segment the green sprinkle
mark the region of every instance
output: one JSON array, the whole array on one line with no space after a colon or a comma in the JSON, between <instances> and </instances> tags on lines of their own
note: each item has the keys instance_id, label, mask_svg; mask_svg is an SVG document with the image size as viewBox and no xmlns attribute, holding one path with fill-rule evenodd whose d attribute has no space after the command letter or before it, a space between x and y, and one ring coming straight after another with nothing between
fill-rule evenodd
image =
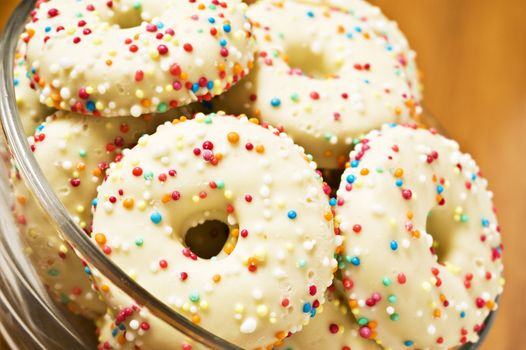
<instances>
[{"instance_id":1,"label":"green sprinkle","mask_svg":"<svg viewBox=\"0 0 526 350\"><path fill-rule=\"evenodd\" d=\"M83 149L80 149L79 152L79 156L83 158L86 157L87 153L87 151Z\"/></svg>"},{"instance_id":2,"label":"green sprinkle","mask_svg":"<svg viewBox=\"0 0 526 350\"><path fill-rule=\"evenodd\" d=\"M207 116L206 118L205 116L204 123L207 124L212 124L213 121L211 116Z\"/></svg>"},{"instance_id":3,"label":"green sprinkle","mask_svg":"<svg viewBox=\"0 0 526 350\"><path fill-rule=\"evenodd\" d=\"M135 245L139 247L141 247L142 246L144 242L142 238L137 239L135 241Z\"/></svg>"},{"instance_id":4,"label":"green sprinkle","mask_svg":"<svg viewBox=\"0 0 526 350\"><path fill-rule=\"evenodd\" d=\"M382 282L384 286L388 286L392 284L392 280L390 278L386 277L384 277Z\"/></svg>"},{"instance_id":5,"label":"green sprinkle","mask_svg":"<svg viewBox=\"0 0 526 350\"><path fill-rule=\"evenodd\" d=\"M144 173L144 179L147 180L153 180L154 175L152 171L148 171Z\"/></svg>"},{"instance_id":6,"label":"green sprinkle","mask_svg":"<svg viewBox=\"0 0 526 350\"><path fill-rule=\"evenodd\" d=\"M296 93L292 93L290 97L293 102L298 102L299 100L299 95Z\"/></svg>"},{"instance_id":7,"label":"green sprinkle","mask_svg":"<svg viewBox=\"0 0 526 350\"><path fill-rule=\"evenodd\" d=\"M399 316L397 313L392 313L394 314L390 315L390 319L393 321L398 321L400 317Z\"/></svg>"},{"instance_id":8,"label":"green sprinkle","mask_svg":"<svg viewBox=\"0 0 526 350\"><path fill-rule=\"evenodd\" d=\"M189 299L193 302L195 303L199 301L200 299L200 297L198 293L192 293L189 295Z\"/></svg>"},{"instance_id":9,"label":"green sprinkle","mask_svg":"<svg viewBox=\"0 0 526 350\"><path fill-rule=\"evenodd\" d=\"M362 317L358 319L358 323L360 326L364 326L368 324L369 322L367 318L363 317Z\"/></svg>"},{"instance_id":10,"label":"green sprinkle","mask_svg":"<svg viewBox=\"0 0 526 350\"><path fill-rule=\"evenodd\" d=\"M397 302L397 297L394 295L389 295L387 299L389 303L393 304Z\"/></svg>"},{"instance_id":11,"label":"green sprinkle","mask_svg":"<svg viewBox=\"0 0 526 350\"><path fill-rule=\"evenodd\" d=\"M303 268L305 267L307 263L305 259L302 259L298 261L298 266L299 268Z\"/></svg>"},{"instance_id":12,"label":"green sprinkle","mask_svg":"<svg viewBox=\"0 0 526 350\"><path fill-rule=\"evenodd\" d=\"M217 188L220 189L224 189L225 185L224 186L224 181L220 180L219 180L217 181L216 182Z\"/></svg>"},{"instance_id":13,"label":"green sprinkle","mask_svg":"<svg viewBox=\"0 0 526 350\"><path fill-rule=\"evenodd\" d=\"M464 213L465 214L461 214L460 219L461 222L464 223L468 222L469 218L469 216L468 215Z\"/></svg>"},{"instance_id":14,"label":"green sprinkle","mask_svg":"<svg viewBox=\"0 0 526 350\"><path fill-rule=\"evenodd\" d=\"M167 111L168 109L168 107L166 103L162 102L158 105L157 110L158 112L163 113Z\"/></svg>"},{"instance_id":15,"label":"green sprinkle","mask_svg":"<svg viewBox=\"0 0 526 350\"><path fill-rule=\"evenodd\" d=\"M50 268L49 270L48 268L48 275L55 277L59 276L60 275L60 271L54 268Z\"/></svg>"}]
</instances>

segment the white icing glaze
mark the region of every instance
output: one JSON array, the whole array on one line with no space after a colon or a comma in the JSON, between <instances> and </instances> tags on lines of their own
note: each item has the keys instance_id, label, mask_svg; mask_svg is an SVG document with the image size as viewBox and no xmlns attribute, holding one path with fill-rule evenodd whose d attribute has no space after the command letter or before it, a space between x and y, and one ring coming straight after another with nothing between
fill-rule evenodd
<instances>
[{"instance_id":1,"label":"white icing glaze","mask_svg":"<svg viewBox=\"0 0 526 350\"><path fill-rule=\"evenodd\" d=\"M359 328L348 306L345 298L340 297L339 292L330 288L327 293L327 300L325 304L320 307L311 322L299 332L285 339L282 345L278 346L276 350L304 350L308 349L349 350L377 350L382 349L374 341L362 338L358 332Z\"/></svg>"},{"instance_id":2,"label":"white icing glaze","mask_svg":"<svg viewBox=\"0 0 526 350\"><path fill-rule=\"evenodd\" d=\"M343 166L353 145L353 139L387 122L409 120L416 110L404 69L384 38L350 13L322 6L291 1L279 2L263 0L249 7L247 14L254 23L253 29L259 51L253 71L229 92L220 97L214 107L230 113L247 113L276 126L283 126L296 143L304 147L322 168L335 168Z\"/></svg>"},{"instance_id":3,"label":"white icing glaze","mask_svg":"<svg viewBox=\"0 0 526 350\"><path fill-rule=\"evenodd\" d=\"M244 15L247 6L238 0L217 2L212 0L201 1L179 0L158 1L154 0L82 0L78 1L62 0L52 0L39 3L23 36L28 42L27 58L29 65L34 71L32 78L40 89L40 99L50 106L63 110L107 116L138 116L145 113L162 112L203 99L208 99L228 89L247 73L252 64L254 47L249 24Z\"/></svg>"},{"instance_id":4,"label":"white icing glaze","mask_svg":"<svg viewBox=\"0 0 526 350\"><path fill-rule=\"evenodd\" d=\"M420 74L416 62L416 53L410 48L408 40L398 26L397 22L390 20L384 15L379 7L375 6L364 0L296 0L301 2L317 4L343 9L360 21L360 25L368 30L376 33L384 38L389 48L396 56L405 70L409 85L416 101L422 101L422 85L419 76Z\"/></svg>"},{"instance_id":5,"label":"white icing glaze","mask_svg":"<svg viewBox=\"0 0 526 350\"><path fill-rule=\"evenodd\" d=\"M20 41L15 54L14 69L13 75L16 101L21 122L27 135L33 135L38 125L48 116L52 113L52 110L45 105L39 102L39 95L32 86L27 70L25 58L26 44L22 41Z\"/></svg>"},{"instance_id":6,"label":"white icing glaze","mask_svg":"<svg viewBox=\"0 0 526 350\"><path fill-rule=\"evenodd\" d=\"M377 325L373 331L366 323L360 331L363 336L377 339L385 349L445 349L478 339L477 333L490 311L497 309L495 299L502 291L504 281L502 277L501 239L492 201L492 195L474 160L467 154L460 153L457 143L438 135L434 131L391 125L367 135L351 154L350 166L343 175L338 193L336 222L346 239L340 263L351 306L358 319L362 318Z\"/></svg>"},{"instance_id":7,"label":"white icing glaze","mask_svg":"<svg viewBox=\"0 0 526 350\"><path fill-rule=\"evenodd\" d=\"M332 215L322 182L300 147L293 144L291 139L275 130L254 125L245 118L198 114L193 121L161 125L155 134L141 138L136 147L125 153L121 162L112 164L107 180L99 187L98 203L94 215L94 239L104 252L129 275L159 299L204 328L244 348L265 347L280 341L291 331L297 332L310 317L314 306L324 303L324 291L331 284L334 259L335 241L332 224ZM133 312L134 303L113 287L101 276L95 273L104 297L113 309L118 324L125 328L129 347L136 346L146 349L162 349L177 344L177 333L144 310ZM208 214L237 227L235 247L226 248L215 258L208 260L197 257L182 244L184 230ZM130 326L131 321L148 324L149 330L141 334Z\"/></svg>"}]
</instances>

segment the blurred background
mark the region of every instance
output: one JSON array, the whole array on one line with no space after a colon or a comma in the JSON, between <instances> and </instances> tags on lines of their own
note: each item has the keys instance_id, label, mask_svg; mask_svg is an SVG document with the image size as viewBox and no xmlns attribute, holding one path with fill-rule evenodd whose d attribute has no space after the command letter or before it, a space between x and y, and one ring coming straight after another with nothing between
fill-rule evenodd
<instances>
[{"instance_id":1,"label":"blurred background","mask_svg":"<svg viewBox=\"0 0 526 350\"><path fill-rule=\"evenodd\" d=\"M504 255L507 283L496 322L482 350L526 350L526 276L522 264L522 258L526 256L526 240L520 227L526 223L526 0L370 0L383 10L390 18L398 21L418 56L419 67L423 72L425 108L437 117L452 138L458 141L465 152L470 152L477 161L494 192L505 248ZM0 0L0 27L1 29L18 0Z\"/></svg>"}]
</instances>

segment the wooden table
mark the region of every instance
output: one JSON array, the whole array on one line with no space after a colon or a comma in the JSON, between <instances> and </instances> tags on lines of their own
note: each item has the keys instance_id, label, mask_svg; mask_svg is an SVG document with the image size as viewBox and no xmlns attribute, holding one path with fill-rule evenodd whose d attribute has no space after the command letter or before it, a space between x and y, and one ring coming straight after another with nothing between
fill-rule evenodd
<instances>
[{"instance_id":1,"label":"wooden table","mask_svg":"<svg viewBox=\"0 0 526 350\"><path fill-rule=\"evenodd\" d=\"M392 18L397 20L417 52L420 68L425 74L425 107L437 116L453 138L459 141L464 151L470 152L478 162L487 177L494 192L504 239L507 284L498 318L482 350L526 350L526 274L523 269L522 258L526 258L526 240L520 227L522 219L526 219L526 0L373 0ZM16 1L0 0L0 27L10 11Z\"/></svg>"}]
</instances>

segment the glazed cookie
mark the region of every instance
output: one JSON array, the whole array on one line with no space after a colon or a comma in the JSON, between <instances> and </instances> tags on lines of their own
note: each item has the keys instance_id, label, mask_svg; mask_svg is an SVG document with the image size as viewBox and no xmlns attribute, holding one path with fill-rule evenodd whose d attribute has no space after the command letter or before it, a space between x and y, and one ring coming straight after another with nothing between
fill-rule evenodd
<instances>
[{"instance_id":1,"label":"glazed cookie","mask_svg":"<svg viewBox=\"0 0 526 350\"><path fill-rule=\"evenodd\" d=\"M492 195L476 164L468 154L461 153L456 142L437 135L435 131L404 126L388 125L381 130L372 132L364 138L351 154L350 166L343 174L336 205L336 220L345 239L344 252L340 262L348 296L354 314L362 321L360 333L363 337L375 339L386 349L445 349L476 340L488 314L497 308L496 299L503 289L501 236L492 201Z\"/></svg>"},{"instance_id":2,"label":"glazed cookie","mask_svg":"<svg viewBox=\"0 0 526 350\"><path fill-rule=\"evenodd\" d=\"M65 241L61 239L58 232L50 222L48 217L42 210L26 186L18 171L13 167L11 174L11 182L15 199L14 205L12 209L15 220L18 226L24 248L24 252L29 258L34 267L37 274L53 298L63 304L74 313L81 314L89 318L96 318L105 312L106 308L86 275L84 271L85 265L83 261L79 259L71 247Z\"/></svg>"},{"instance_id":3,"label":"glazed cookie","mask_svg":"<svg viewBox=\"0 0 526 350\"><path fill-rule=\"evenodd\" d=\"M96 188L102 181L110 162L119 158L122 149L133 145L142 134L154 132L157 125L152 117L107 119L82 116L64 112L57 112L38 127L35 135L30 138L30 144L35 156L52 188L74 219L87 233L91 232L91 204L96 195ZM52 294L62 302L69 305L71 309L91 317L102 314L105 310L105 306L92 291L91 283L85 273L83 264L70 247L63 241L54 227L33 198L29 194L24 182L17 176L13 176L12 181L16 198L16 204L13 210L28 254L41 278Z\"/></svg>"},{"instance_id":4,"label":"glazed cookie","mask_svg":"<svg viewBox=\"0 0 526 350\"><path fill-rule=\"evenodd\" d=\"M27 71L25 58L24 58L26 47L25 43L21 42L18 46L15 55L13 82L19 115L24 129L27 135L33 135L36 130L36 127L48 116L52 113L52 109L39 102L39 96L34 88L34 84L30 81L29 74Z\"/></svg>"},{"instance_id":5,"label":"glazed cookie","mask_svg":"<svg viewBox=\"0 0 526 350\"><path fill-rule=\"evenodd\" d=\"M327 301L318 311L315 318L301 331L286 338L282 344L275 349L280 350L299 350L312 349L345 350L379 350L382 348L373 341L360 337L359 328L347 304L345 298L341 297L336 289L332 285L327 292Z\"/></svg>"},{"instance_id":6,"label":"glazed cookie","mask_svg":"<svg viewBox=\"0 0 526 350\"><path fill-rule=\"evenodd\" d=\"M99 188L97 205L94 214L94 242L130 276L160 300L211 332L244 348L266 347L280 341L290 332L299 331L324 301L324 292L331 283L335 263L334 254L339 236L334 235L332 217L325 186L315 171L315 166L292 140L277 130L256 125L241 117L198 114L194 120L162 125L154 135L142 137L135 148L125 153L120 163L112 164L107 179ZM113 306L120 331L125 333L130 347L137 346L144 349L161 349L170 347L178 333L143 310L135 312L137 307L127 298L123 299L102 279L99 286L109 305ZM218 219L230 227L231 241L211 259L201 258L183 243L187 231L201 222ZM146 328L134 327L146 323Z\"/></svg>"},{"instance_id":7,"label":"glazed cookie","mask_svg":"<svg viewBox=\"0 0 526 350\"><path fill-rule=\"evenodd\" d=\"M415 111L415 102L412 98L405 72L397 57L386 47L385 39L364 25L354 16L346 12L327 7L291 1L279 2L263 0L249 7L247 14L254 23L254 33L258 43L259 53L253 71L231 91L220 98L214 108L224 110L229 113L244 113L256 116L263 121L278 126L283 126L296 143L304 147L322 168L334 168L343 167L356 137L387 122L409 120Z\"/></svg>"},{"instance_id":8,"label":"glazed cookie","mask_svg":"<svg viewBox=\"0 0 526 350\"><path fill-rule=\"evenodd\" d=\"M380 36L384 41L386 49L394 54L405 71L408 83L411 89L413 98L419 102L422 98L422 87L416 62L416 54L410 47L407 39L400 29L395 21L391 21L384 15L379 7L375 6L364 0L295 0L302 2L316 4L338 8L347 12L360 21L360 26L368 31L373 32Z\"/></svg>"},{"instance_id":9,"label":"glazed cookie","mask_svg":"<svg viewBox=\"0 0 526 350\"><path fill-rule=\"evenodd\" d=\"M138 116L145 113L162 112L200 100L206 100L227 90L247 73L252 64L254 47L249 24L244 14L247 6L238 0L218 1L169 0L165 1L147 0L82 0L78 1L62 0L39 1L24 36L28 43L27 59L32 71L32 79L39 88L41 101L58 109L105 116Z\"/></svg>"}]
</instances>

